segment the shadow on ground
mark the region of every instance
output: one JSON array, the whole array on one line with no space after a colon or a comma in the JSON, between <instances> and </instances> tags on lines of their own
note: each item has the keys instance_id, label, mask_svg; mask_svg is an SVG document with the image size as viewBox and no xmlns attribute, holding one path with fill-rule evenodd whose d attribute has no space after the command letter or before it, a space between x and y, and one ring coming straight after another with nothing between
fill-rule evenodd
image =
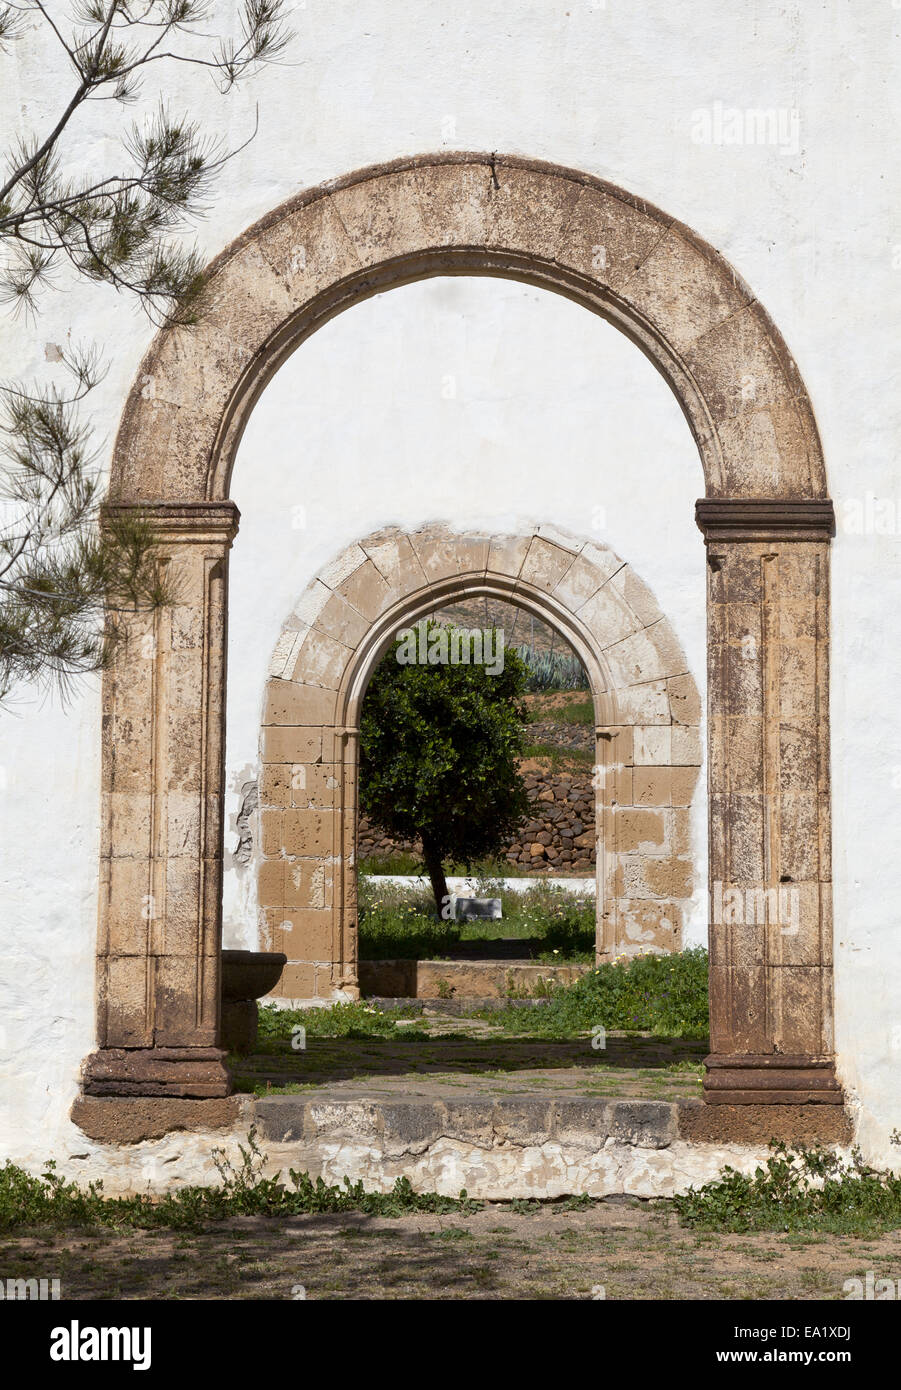
<instances>
[{"instance_id":1,"label":"shadow on ground","mask_svg":"<svg viewBox=\"0 0 901 1390\"><path fill-rule=\"evenodd\" d=\"M227 1299L231 1300L364 1299L687 1299L844 1299L843 1282L872 1268L878 1278L897 1270L901 1254L901 1233L868 1238L774 1233L741 1236L691 1232L680 1227L671 1206L619 1199L576 1209L570 1204L490 1204L472 1214L416 1214L393 1219L352 1213L272 1219L253 1217L232 1219L197 1233L86 1231L9 1232L0 1239L0 1270L17 1278L59 1276L63 1299Z\"/></svg>"},{"instance_id":2,"label":"shadow on ground","mask_svg":"<svg viewBox=\"0 0 901 1390\"><path fill-rule=\"evenodd\" d=\"M378 1090L414 1089L424 1081L447 1088L490 1093L549 1089L618 1096L669 1099L700 1096L702 1061L710 1048L705 1040L607 1036L605 1048L594 1047L590 1036L573 1040L491 1037L489 1024L482 1024L482 1035L460 1035L482 1021L447 1019L445 1035L426 1032L418 1021L396 1039L374 1037L308 1038L306 1051L294 1052L289 1042L268 1043L265 1050L230 1060L236 1089L261 1093L275 1089L365 1083Z\"/></svg>"}]
</instances>

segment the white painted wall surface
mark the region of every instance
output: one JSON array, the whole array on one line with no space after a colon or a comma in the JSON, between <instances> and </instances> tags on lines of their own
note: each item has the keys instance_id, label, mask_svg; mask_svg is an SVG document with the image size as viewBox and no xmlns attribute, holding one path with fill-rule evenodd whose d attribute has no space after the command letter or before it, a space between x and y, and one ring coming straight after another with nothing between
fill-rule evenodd
<instances>
[{"instance_id":1,"label":"white painted wall surface","mask_svg":"<svg viewBox=\"0 0 901 1390\"><path fill-rule=\"evenodd\" d=\"M458 0L307 0L295 10L296 43L283 65L223 102L200 74L170 72L173 107L191 106L233 146L247 136L259 101L260 134L230 165L199 236L209 255L297 189L376 161L443 148L501 150L579 167L648 198L710 240L752 285L794 351L820 423L833 495L841 518L845 499L895 498L895 521L880 534L838 534L833 563L833 736L837 1045L840 1069L868 1156L892 1162L901 1035L898 953L901 656L891 628L901 605L900 487L895 459L900 423L901 169L893 151L901 100L901 11L886 0L645 0ZM247 673L234 672L229 781L252 759L264 638L248 620L273 634L308 573L349 537L380 523L440 517L434 486L416 473L429 449L443 449L443 504L474 520L470 470L477 468L482 516L536 513L590 535L590 506L609 504L610 541L651 585L681 635L698 682L701 543L690 517L701 474L653 374L628 344L607 345L614 332L561 301L539 305L519 286L430 285L410 288L348 313L307 344L270 388L244 441L234 491L246 521L236 544L232 650L244 631ZM95 1148L66 1120L82 1058L92 1047L99 750L97 689L90 684L64 711L27 693L0 720L0 910L4 946L0 991L0 1154L35 1165L50 1154L82 1169ZM123 400L153 330L132 308L101 288L69 287L44 298L37 322L0 320L0 375L47 374L46 344L89 339L103 344L111 370L92 403L95 424L107 455ZM0 130L48 128L72 84L63 62L37 33L2 62ZM290 571L257 550L280 525L275 497L325 509L304 482L305 452L327 457L336 483L333 512L303 534ZM715 102L740 108L781 108L784 144L697 143L699 108L715 116ZM110 156L111 107L104 102L76 125L72 156L101 169ZM576 411L551 437L565 451L572 490L538 459L562 399ZM278 406L295 383L292 407L307 432L285 441ZM453 404L434 397L435 381L456 369L463 390ZM639 523L643 509L670 530L654 544ZM370 472L363 478L359 452L367 422L382 426L365 440ZM511 498L507 469L520 478L520 494ZM241 577L256 579L256 609ZM624 485L634 469L642 493Z\"/></svg>"},{"instance_id":2,"label":"white painted wall surface","mask_svg":"<svg viewBox=\"0 0 901 1390\"><path fill-rule=\"evenodd\" d=\"M283 625L309 581L346 545L388 524L410 529L439 520L460 531L517 532L548 521L575 535L608 543L649 584L683 644L689 667L702 690L706 672L704 544L693 517L694 498L703 494L703 476L696 447L677 401L653 365L615 328L559 295L500 279L444 277L392 290L337 316L300 348L263 393L240 444L231 487L242 518L230 561L229 681L226 754L228 850L234 850L243 789L256 776L262 704L269 661ZM227 854L224 892L224 939L226 946L258 950L255 858L240 866ZM706 941L706 811L701 776L695 807L696 892L685 934L687 943Z\"/></svg>"}]
</instances>

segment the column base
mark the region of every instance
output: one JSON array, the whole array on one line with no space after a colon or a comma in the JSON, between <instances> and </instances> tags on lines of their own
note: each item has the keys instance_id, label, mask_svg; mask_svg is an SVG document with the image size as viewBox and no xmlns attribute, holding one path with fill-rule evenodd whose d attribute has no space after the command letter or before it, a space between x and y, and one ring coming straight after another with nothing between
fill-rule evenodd
<instances>
[{"instance_id":1,"label":"column base","mask_svg":"<svg viewBox=\"0 0 901 1390\"><path fill-rule=\"evenodd\" d=\"M843 1092L835 1076L833 1058L776 1054L712 1054L705 1058L706 1073L703 1084L705 1103L726 1105L809 1104L843 1105Z\"/></svg>"},{"instance_id":2,"label":"column base","mask_svg":"<svg viewBox=\"0 0 901 1390\"><path fill-rule=\"evenodd\" d=\"M91 1096L124 1096L218 1098L231 1094L231 1078L224 1062L225 1052L216 1047L177 1048L154 1047L132 1049L102 1048L87 1058L84 1069L84 1094Z\"/></svg>"}]
</instances>

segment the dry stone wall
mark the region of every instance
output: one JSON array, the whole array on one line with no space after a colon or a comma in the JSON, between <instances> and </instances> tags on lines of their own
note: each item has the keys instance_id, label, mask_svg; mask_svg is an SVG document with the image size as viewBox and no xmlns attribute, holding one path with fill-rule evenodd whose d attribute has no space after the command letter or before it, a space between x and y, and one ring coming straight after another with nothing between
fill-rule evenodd
<instances>
[{"instance_id":1,"label":"dry stone wall","mask_svg":"<svg viewBox=\"0 0 901 1390\"><path fill-rule=\"evenodd\" d=\"M590 773L559 773L532 770L523 775L531 797L531 818L524 823L516 837L509 839L502 854L510 863L535 875L590 874L594 872L596 857L595 796ZM400 851L418 853L421 847L417 841L393 840L361 816L359 822L358 854L362 858L385 856Z\"/></svg>"}]
</instances>

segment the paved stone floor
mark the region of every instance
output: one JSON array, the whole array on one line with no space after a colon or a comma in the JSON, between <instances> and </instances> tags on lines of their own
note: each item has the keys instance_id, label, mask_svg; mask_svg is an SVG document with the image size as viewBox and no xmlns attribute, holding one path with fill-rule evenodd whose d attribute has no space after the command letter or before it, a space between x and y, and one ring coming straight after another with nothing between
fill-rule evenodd
<instances>
[{"instance_id":1,"label":"paved stone floor","mask_svg":"<svg viewBox=\"0 0 901 1390\"><path fill-rule=\"evenodd\" d=\"M593 1048L591 1035L569 1040L509 1036L487 1020L427 1015L411 1021L398 1038L308 1038L305 1051L294 1052L289 1042L231 1061L238 1089L263 1094L288 1087L292 1090L328 1086L331 1094L344 1088L357 1092L362 1084L372 1094L416 1093L441 1098L463 1090L491 1095L553 1092L669 1100L700 1097L706 1042L608 1034L604 1049Z\"/></svg>"}]
</instances>

